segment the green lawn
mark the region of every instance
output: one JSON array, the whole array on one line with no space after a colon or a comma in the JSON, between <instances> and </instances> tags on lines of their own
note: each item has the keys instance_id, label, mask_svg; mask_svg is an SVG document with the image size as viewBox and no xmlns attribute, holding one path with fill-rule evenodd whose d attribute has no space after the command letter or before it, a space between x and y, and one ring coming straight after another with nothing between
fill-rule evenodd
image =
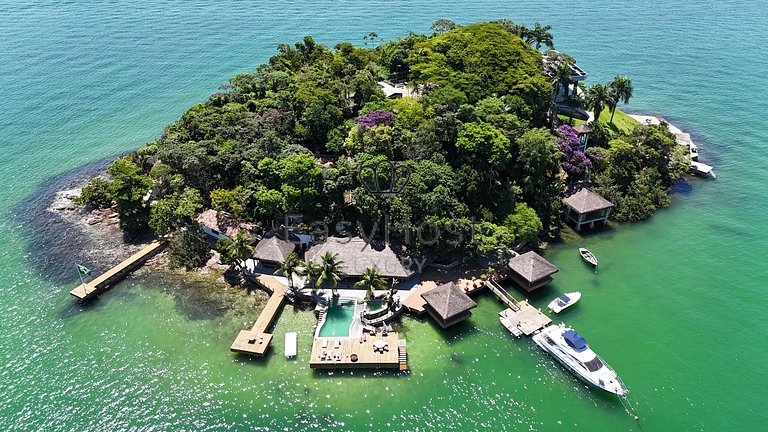
<instances>
[{"instance_id":1,"label":"green lawn","mask_svg":"<svg viewBox=\"0 0 768 432\"><path fill-rule=\"evenodd\" d=\"M611 113L609 109L604 109L601 113L598 121L605 124L615 132L626 133L631 131L636 126L640 124L640 123L619 109L616 109L612 125L610 122ZM563 122L568 123L568 116L560 114L557 116ZM583 120L573 119L573 126L585 123Z\"/></svg>"}]
</instances>

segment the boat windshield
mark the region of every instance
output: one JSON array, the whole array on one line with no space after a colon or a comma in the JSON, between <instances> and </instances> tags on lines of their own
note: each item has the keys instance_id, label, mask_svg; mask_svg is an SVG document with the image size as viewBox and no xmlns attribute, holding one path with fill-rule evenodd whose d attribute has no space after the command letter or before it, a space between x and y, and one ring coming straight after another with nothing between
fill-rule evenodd
<instances>
[{"instance_id":1,"label":"boat windshield","mask_svg":"<svg viewBox=\"0 0 768 432\"><path fill-rule=\"evenodd\" d=\"M585 362L584 363L587 368L590 372L595 372L602 368L603 364L598 357L595 357L595 358L589 361Z\"/></svg>"}]
</instances>

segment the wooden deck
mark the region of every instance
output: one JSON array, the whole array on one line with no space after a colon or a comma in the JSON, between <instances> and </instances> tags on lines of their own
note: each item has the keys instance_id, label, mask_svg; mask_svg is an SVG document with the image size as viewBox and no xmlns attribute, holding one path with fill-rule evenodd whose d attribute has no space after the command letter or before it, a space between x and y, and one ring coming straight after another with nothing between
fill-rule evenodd
<instances>
[{"instance_id":1,"label":"wooden deck","mask_svg":"<svg viewBox=\"0 0 768 432\"><path fill-rule=\"evenodd\" d=\"M99 276L89 282L81 284L70 292L72 296L80 300L90 299L144 264L147 260L161 251L167 243L165 240L156 240L106 272Z\"/></svg>"},{"instance_id":2,"label":"wooden deck","mask_svg":"<svg viewBox=\"0 0 768 432\"><path fill-rule=\"evenodd\" d=\"M420 295L429 291L437 287L436 283L432 281L423 281L419 287L409 293L407 299L403 302L403 306L410 312L418 316L424 315L426 302Z\"/></svg>"},{"instance_id":3,"label":"wooden deck","mask_svg":"<svg viewBox=\"0 0 768 432\"><path fill-rule=\"evenodd\" d=\"M405 346L405 340L399 340L397 332L389 332L387 336L373 336L369 334L361 338L339 338L327 337L315 338L313 342L309 367L317 369L348 369L352 368L371 369L383 368L407 370ZM388 351L378 352L374 351L374 342L382 338L388 345ZM321 359L323 351L327 354L326 359ZM354 353L357 357L357 361L351 361ZM335 343L338 339L340 347L335 348ZM341 357L333 357L337 352ZM323 348L324 342L328 345Z\"/></svg>"},{"instance_id":4,"label":"wooden deck","mask_svg":"<svg viewBox=\"0 0 768 432\"><path fill-rule=\"evenodd\" d=\"M518 336L524 335L529 336L542 329L551 323L551 319L536 308L530 305L527 300L518 301L502 287L494 282L490 281L485 284L508 308L499 313L502 325L510 331L513 335Z\"/></svg>"},{"instance_id":5,"label":"wooden deck","mask_svg":"<svg viewBox=\"0 0 768 432\"><path fill-rule=\"evenodd\" d=\"M420 295L423 294L439 286L435 281L423 281L420 286L410 293L402 305L410 312L418 316L424 315L426 302ZM484 284L480 283L475 284L474 281L466 279L459 279L456 284L459 289L460 289L468 295L471 295L487 287Z\"/></svg>"},{"instance_id":6,"label":"wooden deck","mask_svg":"<svg viewBox=\"0 0 768 432\"><path fill-rule=\"evenodd\" d=\"M231 351L236 352L259 356L263 356L269 347L273 337L273 335L266 332L277 316L285 300L285 294L288 288L273 277L266 275L262 275L255 278L258 284L271 293L269 300L251 329L240 331L230 348Z\"/></svg>"}]
</instances>

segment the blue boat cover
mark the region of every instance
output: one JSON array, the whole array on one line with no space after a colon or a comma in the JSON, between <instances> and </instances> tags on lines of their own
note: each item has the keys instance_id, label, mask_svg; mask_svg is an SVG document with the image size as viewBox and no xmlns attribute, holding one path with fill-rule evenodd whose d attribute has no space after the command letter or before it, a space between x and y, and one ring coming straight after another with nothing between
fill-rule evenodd
<instances>
[{"instance_id":1,"label":"blue boat cover","mask_svg":"<svg viewBox=\"0 0 768 432\"><path fill-rule=\"evenodd\" d=\"M558 297L562 302L566 303L570 302L570 298L566 295L564 294Z\"/></svg>"},{"instance_id":2,"label":"blue boat cover","mask_svg":"<svg viewBox=\"0 0 768 432\"><path fill-rule=\"evenodd\" d=\"M587 349L587 343L585 339L579 334L573 330L569 330L563 333L563 337L569 345L573 348L578 352L581 352Z\"/></svg>"}]
</instances>

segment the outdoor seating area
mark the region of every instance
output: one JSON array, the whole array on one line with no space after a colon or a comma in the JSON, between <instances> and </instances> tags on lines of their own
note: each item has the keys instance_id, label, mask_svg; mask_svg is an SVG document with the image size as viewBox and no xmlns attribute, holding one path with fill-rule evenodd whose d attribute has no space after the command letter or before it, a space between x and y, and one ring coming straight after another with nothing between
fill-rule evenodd
<instances>
[{"instance_id":1,"label":"outdoor seating area","mask_svg":"<svg viewBox=\"0 0 768 432\"><path fill-rule=\"evenodd\" d=\"M312 347L310 367L315 369L350 368L387 368L398 369L400 364L398 349L393 348L400 346L397 333L390 331L387 335L379 334L375 336L364 334L359 337L329 338L315 338Z\"/></svg>"}]
</instances>

